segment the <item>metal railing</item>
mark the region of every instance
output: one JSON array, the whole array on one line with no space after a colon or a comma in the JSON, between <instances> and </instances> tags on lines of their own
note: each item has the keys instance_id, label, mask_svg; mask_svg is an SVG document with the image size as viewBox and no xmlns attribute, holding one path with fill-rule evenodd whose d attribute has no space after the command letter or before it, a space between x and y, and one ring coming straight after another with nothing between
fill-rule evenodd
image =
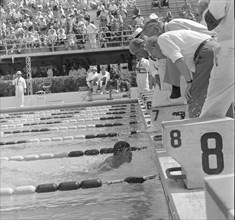
<instances>
[{"instance_id":1,"label":"metal railing","mask_svg":"<svg viewBox=\"0 0 235 220\"><path fill-rule=\"evenodd\" d=\"M0 56L8 55L21 54L33 53L52 52L60 51L77 50L83 49L84 50L91 48L89 40L89 36L86 34L77 34L71 39L66 38L62 40L60 40L57 38L53 40L50 40L47 38L43 41L36 39L30 42L20 38L12 40L10 39L6 39L0 40ZM124 31L108 32L99 32L96 36L96 45L93 49L105 48L118 47L127 47L131 39L132 30L122 30Z\"/></svg>"}]
</instances>

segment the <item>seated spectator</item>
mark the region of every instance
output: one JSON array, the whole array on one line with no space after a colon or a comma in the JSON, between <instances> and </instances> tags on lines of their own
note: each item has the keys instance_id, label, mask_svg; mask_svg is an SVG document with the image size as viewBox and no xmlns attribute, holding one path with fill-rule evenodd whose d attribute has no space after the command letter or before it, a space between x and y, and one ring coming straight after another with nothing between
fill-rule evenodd
<instances>
[{"instance_id":1,"label":"seated spectator","mask_svg":"<svg viewBox=\"0 0 235 220\"><path fill-rule=\"evenodd\" d=\"M117 10L118 9L116 3L115 5L114 1L111 1L109 8L109 10L113 16L116 16Z\"/></svg>"},{"instance_id":2,"label":"seated spectator","mask_svg":"<svg viewBox=\"0 0 235 220\"><path fill-rule=\"evenodd\" d=\"M24 23L23 21L23 27L24 27L29 31L31 31L33 27L33 23L31 22L29 16Z\"/></svg>"},{"instance_id":3,"label":"seated spectator","mask_svg":"<svg viewBox=\"0 0 235 220\"><path fill-rule=\"evenodd\" d=\"M109 92L111 93L112 91L112 87L114 87L117 94L119 91L118 86L119 88L119 83L120 77L117 71L113 66L110 70L110 79L107 83L107 87L106 87Z\"/></svg>"},{"instance_id":4,"label":"seated spectator","mask_svg":"<svg viewBox=\"0 0 235 220\"><path fill-rule=\"evenodd\" d=\"M71 66L71 68L69 72L69 76L73 77L77 77L78 75L77 69L76 71L74 67L75 66Z\"/></svg>"},{"instance_id":5,"label":"seated spectator","mask_svg":"<svg viewBox=\"0 0 235 220\"><path fill-rule=\"evenodd\" d=\"M138 14L134 20L135 20L135 27L143 27L144 25L145 20L143 16L142 17L140 13L139 16Z\"/></svg>"},{"instance_id":6,"label":"seated spectator","mask_svg":"<svg viewBox=\"0 0 235 220\"><path fill-rule=\"evenodd\" d=\"M86 69L84 68L80 65L79 64L78 69L77 71L79 76L81 77L85 77L86 75Z\"/></svg>"},{"instance_id":7,"label":"seated spectator","mask_svg":"<svg viewBox=\"0 0 235 220\"><path fill-rule=\"evenodd\" d=\"M129 77L127 73L123 72L120 71L119 76L120 74L120 80L119 87L121 92L128 91L130 91L130 86Z\"/></svg>"},{"instance_id":8,"label":"seated spectator","mask_svg":"<svg viewBox=\"0 0 235 220\"><path fill-rule=\"evenodd\" d=\"M100 14L99 19L100 17L100 28L106 27L107 25L109 12L106 10L104 6L103 6L101 11Z\"/></svg>"},{"instance_id":9,"label":"seated spectator","mask_svg":"<svg viewBox=\"0 0 235 220\"><path fill-rule=\"evenodd\" d=\"M141 14L141 10L138 8L136 4L134 4L132 13L133 13L132 19L133 18L134 19L139 15Z\"/></svg>"},{"instance_id":10,"label":"seated spectator","mask_svg":"<svg viewBox=\"0 0 235 220\"><path fill-rule=\"evenodd\" d=\"M59 28L57 31L58 44L60 45L65 43L66 37L65 30L63 28Z\"/></svg>"},{"instance_id":11,"label":"seated spectator","mask_svg":"<svg viewBox=\"0 0 235 220\"><path fill-rule=\"evenodd\" d=\"M96 15L97 19L99 17L102 9L102 5L103 6L101 2L98 2L98 5Z\"/></svg>"},{"instance_id":12,"label":"seated spectator","mask_svg":"<svg viewBox=\"0 0 235 220\"><path fill-rule=\"evenodd\" d=\"M69 75L69 72L67 67L64 63L62 66L62 76L66 76Z\"/></svg>"},{"instance_id":13,"label":"seated spectator","mask_svg":"<svg viewBox=\"0 0 235 220\"><path fill-rule=\"evenodd\" d=\"M47 77L53 77L53 67L54 66L50 65L47 70Z\"/></svg>"},{"instance_id":14,"label":"seated spectator","mask_svg":"<svg viewBox=\"0 0 235 220\"><path fill-rule=\"evenodd\" d=\"M96 84L97 85L99 74L97 72L97 68L95 66L91 66L89 70L87 72L86 80L88 88L90 89L90 92L93 92L93 88Z\"/></svg>"},{"instance_id":15,"label":"seated spectator","mask_svg":"<svg viewBox=\"0 0 235 220\"><path fill-rule=\"evenodd\" d=\"M101 96L106 88L108 82L110 78L110 74L107 72L105 67L102 67L101 70L100 74L99 72L98 82L98 86L97 90L101 90L100 91Z\"/></svg>"},{"instance_id":16,"label":"seated spectator","mask_svg":"<svg viewBox=\"0 0 235 220\"><path fill-rule=\"evenodd\" d=\"M89 24L90 23L90 19L91 17L87 10L85 9L83 9L84 16L84 20L88 22L86 23Z\"/></svg>"},{"instance_id":17,"label":"seated spectator","mask_svg":"<svg viewBox=\"0 0 235 220\"><path fill-rule=\"evenodd\" d=\"M53 26L52 25L48 31L47 42L47 44L50 46L54 46L56 42L57 38L57 36L56 31Z\"/></svg>"}]
</instances>

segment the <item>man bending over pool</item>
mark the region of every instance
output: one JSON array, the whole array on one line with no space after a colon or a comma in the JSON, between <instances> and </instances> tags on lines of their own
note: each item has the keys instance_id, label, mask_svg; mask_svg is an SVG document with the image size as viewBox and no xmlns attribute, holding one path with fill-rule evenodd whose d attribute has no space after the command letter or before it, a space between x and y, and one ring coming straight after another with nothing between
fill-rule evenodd
<instances>
[{"instance_id":1,"label":"man bending over pool","mask_svg":"<svg viewBox=\"0 0 235 220\"><path fill-rule=\"evenodd\" d=\"M103 171L112 170L110 169L115 169L119 168L122 164L126 163L130 163L132 160L132 155L131 148L129 143L125 141L119 141L114 145L113 150L113 156L108 157L106 160L99 165L99 169Z\"/></svg>"}]
</instances>

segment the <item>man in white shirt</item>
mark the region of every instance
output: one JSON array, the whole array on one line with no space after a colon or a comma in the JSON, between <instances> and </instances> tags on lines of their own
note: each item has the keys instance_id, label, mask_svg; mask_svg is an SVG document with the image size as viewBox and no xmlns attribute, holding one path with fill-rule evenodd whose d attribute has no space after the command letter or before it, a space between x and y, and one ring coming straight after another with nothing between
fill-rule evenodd
<instances>
[{"instance_id":1,"label":"man in white shirt","mask_svg":"<svg viewBox=\"0 0 235 220\"><path fill-rule=\"evenodd\" d=\"M219 44L217 49L215 53L217 59L211 74L209 88L208 86L207 96L200 117L213 117L211 116L223 117L225 116L234 117L233 113L233 109L231 104L234 100L234 0L225 0L221 1L215 0L210 0L208 10L205 14L205 20L207 24L209 30L215 29L218 30L218 40Z\"/></svg>"},{"instance_id":2,"label":"man in white shirt","mask_svg":"<svg viewBox=\"0 0 235 220\"><path fill-rule=\"evenodd\" d=\"M87 25L86 29L87 27L87 32L91 46L91 48L96 48L96 36L98 29L94 24L94 22L92 21Z\"/></svg>"},{"instance_id":3,"label":"man in white shirt","mask_svg":"<svg viewBox=\"0 0 235 220\"><path fill-rule=\"evenodd\" d=\"M105 67L102 67L98 77L98 89L100 89L100 94L102 95L105 88L106 88L107 84L110 79L110 75L109 72L107 72Z\"/></svg>"},{"instance_id":4,"label":"man in white shirt","mask_svg":"<svg viewBox=\"0 0 235 220\"><path fill-rule=\"evenodd\" d=\"M137 86L140 93L146 92L149 91L149 71L150 73L149 64L149 60L144 58L148 58L148 54L147 51L143 50L140 51L136 49L135 45L138 44L144 43L144 40L136 38L132 40L129 46L129 51L134 55L135 55L138 61L135 66L136 78Z\"/></svg>"},{"instance_id":5,"label":"man in white shirt","mask_svg":"<svg viewBox=\"0 0 235 220\"><path fill-rule=\"evenodd\" d=\"M51 66L50 65L47 71L47 77L53 77L53 67Z\"/></svg>"},{"instance_id":6,"label":"man in white shirt","mask_svg":"<svg viewBox=\"0 0 235 220\"><path fill-rule=\"evenodd\" d=\"M144 17L139 14L138 14L135 19L135 25L139 27L143 27L144 25L144 21L145 21Z\"/></svg>"},{"instance_id":7,"label":"man in white shirt","mask_svg":"<svg viewBox=\"0 0 235 220\"><path fill-rule=\"evenodd\" d=\"M187 86L185 92L185 96L189 104L188 109L190 118L196 118L200 115L202 107L204 103L209 82L210 75L213 65L214 53L213 49L215 45L210 35L198 33L198 32L187 30L179 30L177 31L170 31L163 34L158 37L156 36L150 37L146 42L146 47L145 47L152 56L159 59L165 59L167 56L172 61L185 79Z\"/></svg>"},{"instance_id":8,"label":"man in white shirt","mask_svg":"<svg viewBox=\"0 0 235 220\"><path fill-rule=\"evenodd\" d=\"M97 68L95 66L91 66L89 70L87 72L86 81L91 93L93 92L93 87L96 83L97 84L98 79L99 75L97 72Z\"/></svg>"},{"instance_id":9,"label":"man in white shirt","mask_svg":"<svg viewBox=\"0 0 235 220\"><path fill-rule=\"evenodd\" d=\"M152 19L147 22L146 23L143 29L143 35L147 36L148 37L155 36L159 36L164 33L171 31L180 30L192 30L198 32L198 33L207 34L211 36L216 34L215 31L208 31L207 27L197 22L188 19L180 18L174 19L169 22L167 22L163 23L162 21L157 18L158 19ZM180 97L181 97L180 83L181 83L180 77L181 75L177 68L172 62L169 58L166 58L166 64L164 78L164 82L169 84L172 85L172 92L170 96L171 99L176 99Z\"/></svg>"},{"instance_id":10,"label":"man in white shirt","mask_svg":"<svg viewBox=\"0 0 235 220\"><path fill-rule=\"evenodd\" d=\"M25 79L20 75L22 75L21 71L17 71L16 76L17 76L12 82L12 83L15 87L15 91L16 99L17 106L23 107L24 105L24 93L26 93L26 84Z\"/></svg>"}]
</instances>

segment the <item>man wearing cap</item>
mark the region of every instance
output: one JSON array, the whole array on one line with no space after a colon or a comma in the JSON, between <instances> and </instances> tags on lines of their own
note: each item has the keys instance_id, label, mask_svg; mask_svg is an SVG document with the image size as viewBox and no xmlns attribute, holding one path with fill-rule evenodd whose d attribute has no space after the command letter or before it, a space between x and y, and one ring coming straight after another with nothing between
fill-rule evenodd
<instances>
[{"instance_id":1,"label":"man wearing cap","mask_svg":"<svg viewBox=\"0 0 235 220\"><path fill-rule=\"evenodd\" d=\"M93 92L93 87L96 83L97 84L98 79L99 75L97 72L97 70L96 66L91 66L89 70L87 72L86 81L91 93Z\"/></svg>"},{"instance_id":2,"label":"man wearing cap","mask_svg":"<svg viewBox=\"0 0 235 220\"><path fill-rule=\"evenodd\" d=\"M207 27L197 22L187 19L180 18L174 19L169 22L167 22L163 23L160 18L151 19L150 17L151 20L147 21L143 29L143 35L147 36L148 37L155 36L159 36L164 33L169 31L182 30L191 30L195 31L199 33L206 34L212 36L216 34L214 31L208 31ZM172 92L170 96L170 99L177 99L181 97L180 82L181 81L180 77L180 73L177 68L168 57L166 60L165 74L164 78L164 82L169 84L172 85Z\"/></svg>"},{"instance_id":3,"label":"man wearing cap","mask_svg":"<svg viewBox=\"0 0 235 220\"><path fill-rule=\"evenodd\" d=\"M20 75L22 75L21 71L17 71L16 76L17 76L12 82L12 83L15 87L15 91L16 99L17 106L23 107L24 105L24 93L26 93L26 84L25 79Z\"/></svg>"}]
</instances>

